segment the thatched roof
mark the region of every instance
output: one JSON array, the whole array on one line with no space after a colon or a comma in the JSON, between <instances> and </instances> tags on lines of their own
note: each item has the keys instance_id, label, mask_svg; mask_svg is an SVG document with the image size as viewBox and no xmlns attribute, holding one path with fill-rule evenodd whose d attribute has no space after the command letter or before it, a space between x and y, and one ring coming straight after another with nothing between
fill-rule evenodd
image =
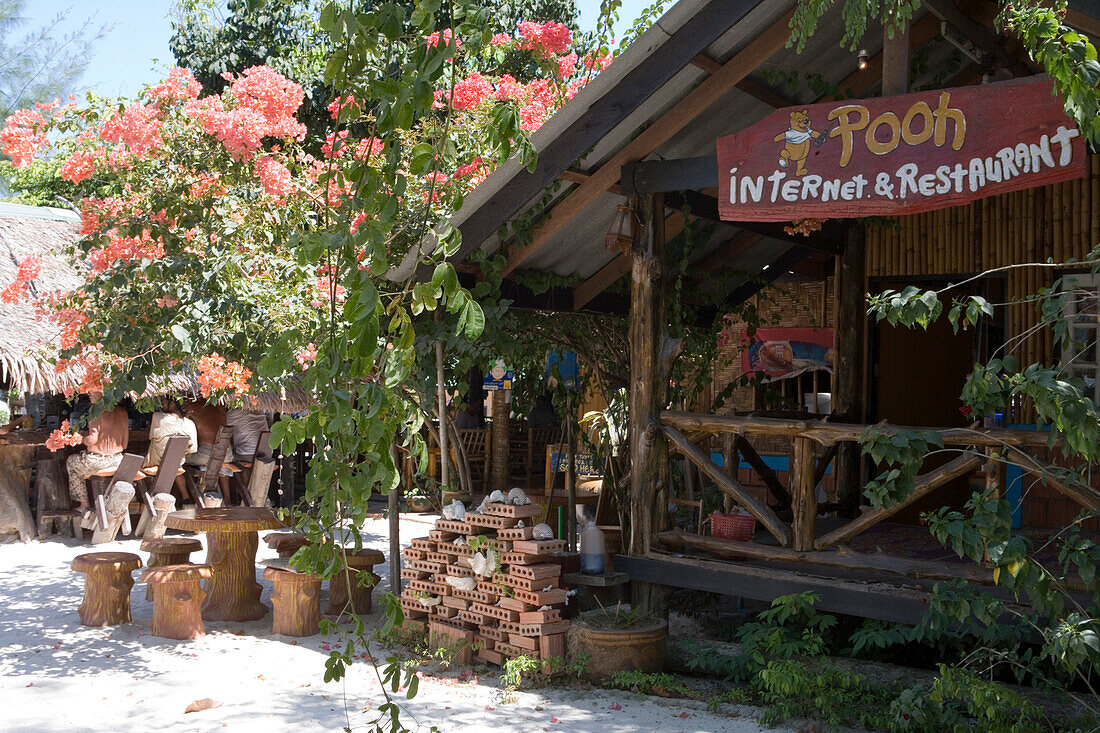
<instances>
[{"instance_id":1,"label":"thatched roof","mask_svg":"<svg viewBox=\"0 0 1100 733\"><path fill-rule=\"evenodd\" d=\"M0 203L0 288L14 281L19 263L29 256L36 255L43 261L40 275L31 285L33 295L70 290L84 281L82 275L70 262L65 252L79 238L79 215L60 209ZM36 318L34 307L27 301L14 304L0 303L0 376L5 377L18 390L32 393L61 392L66 387L76 387L79 377L70 373L55 374L50 357L56 353L59 327L45 320Z\"/></svg>"},{"instance_id":2,"label":"thatched roof","mask_svg":"<svg viewBox=\"0 0 1100 733\"><path fill-rule=\"evenodd\" d=\"M31 285L33 295L74 289L84 281L82 273L72 265L67 253L79 237L79 216L73 212L47 207L35 207L0 202L0 289L14 280L19 263L29 256L36 255L42 259L41 273ZM57 375L52 365L58 348L59 328L47 320L37 318L33 307L27 300L14 304L0 303L0 373L19 392L40 393L59 393L79 386L80 375L70 370ZM273 412L295 412L307 409L312 403L309 393L296 385L284 389L262 392L253 396L253 406ZM143 396L168 395L199 398L198 382L193 375L178 374L152 382Z\"/></svg>"}]
</instances>

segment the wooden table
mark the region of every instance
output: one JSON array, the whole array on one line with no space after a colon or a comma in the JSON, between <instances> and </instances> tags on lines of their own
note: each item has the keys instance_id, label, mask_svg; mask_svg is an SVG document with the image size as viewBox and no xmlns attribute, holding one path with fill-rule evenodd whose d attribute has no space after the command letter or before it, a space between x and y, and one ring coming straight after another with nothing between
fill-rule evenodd
<instances>
[{"instance_id":1,"label":"wooden table","mask_svg":"<svg viewBox=\"0 0 1100 733\"><path fill-rule=\"evenodd\" d=\"M284 526L269 509L257 507L192 508L171 513L167 519L167 527L187 531L207 533L208 548L206 564L211 566L213 573L206 585L206 598L202 607L202 618L213 621L245 621L261 619L268 610L260 601L261 587L255 580L256 556L259 530L279 528Z\"/></svg>"}]
</instances>

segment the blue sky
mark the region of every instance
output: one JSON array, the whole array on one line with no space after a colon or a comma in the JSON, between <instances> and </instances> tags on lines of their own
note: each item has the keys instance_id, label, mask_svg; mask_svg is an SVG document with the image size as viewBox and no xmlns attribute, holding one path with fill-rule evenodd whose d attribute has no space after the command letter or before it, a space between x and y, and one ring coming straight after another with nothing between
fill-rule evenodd
<instances>
[{"instance_id":1,"label":"blue sky","mask_svg":"<svg viewBox=\"0 0 1100 733\"><path fill-rule=\"evenodd\" d=\"M161 78L163 69L173 61L168 45L171 34L170 15L173 5L171 0L57 0L30 0L27 5L28 28L36 28L50 21L59 13L67 11L69 15L63 28L70 31L89 20L95 26L108 26L105 36L97 43L81 83L83 89L88 89L104 96L127 96L135 93L145 84ZM650 2L650 0L624 0L616 33L617 37ZM592 28L598 17L600 0L578 0L582 28Z\"/></svg>"}]
</instances>

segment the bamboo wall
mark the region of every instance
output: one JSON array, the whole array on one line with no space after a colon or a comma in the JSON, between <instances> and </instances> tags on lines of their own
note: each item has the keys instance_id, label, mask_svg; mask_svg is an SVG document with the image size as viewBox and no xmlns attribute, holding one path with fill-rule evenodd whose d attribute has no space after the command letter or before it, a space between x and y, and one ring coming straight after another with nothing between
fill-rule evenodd
<instances>
[{"instance_id":1,"label":"bamboo wall","mask_svg":"<svg viewBox=\"0 0 1100 733\"><path fill-rule=\"evenodd\" d=\"M898 218L899 226L869 226L867 233L867 273L869 278L974 274L1021 263L1054 261L1060 263L1072 258L1083 259L1100 241L1100 156L1089 156L1087 176L1078 180L982 199L969 205ZM1034 304L1023 302L1028 296L1051 284L1058 275L1053 268L1016 268L1005 272L1007 290L1006 337L1022 364L1052 362L1054 351L1050 329L1036 330L1038 314Z\"/></svg>"}]
</instances>

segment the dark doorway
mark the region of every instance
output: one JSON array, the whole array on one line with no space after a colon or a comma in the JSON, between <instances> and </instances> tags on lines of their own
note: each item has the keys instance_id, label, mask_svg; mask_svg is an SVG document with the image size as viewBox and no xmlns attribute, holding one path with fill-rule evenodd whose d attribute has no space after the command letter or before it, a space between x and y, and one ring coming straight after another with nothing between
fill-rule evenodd
<instances>
[{"instance_id":1,"label":"dark doorway","mask_svg":"<svg viewBox=\"0 0 1100 733\"><path fill-rule=\"evenodd\" d=\"M937 428L966 426L970 420L960 412L959 396L977 355L977 341L974 330L954 332L945 314L927 329L896 327L883 322L873 327L872 394L876 421L884 420L897 425ZM921 513L947 506L960 510L970 494L969 478L964 476L949 483L894 515L891 521L916 524ZM953 455L933 456L926 461L923 470L927 471L948 461Z\"/></svg>"}]
</instances>

